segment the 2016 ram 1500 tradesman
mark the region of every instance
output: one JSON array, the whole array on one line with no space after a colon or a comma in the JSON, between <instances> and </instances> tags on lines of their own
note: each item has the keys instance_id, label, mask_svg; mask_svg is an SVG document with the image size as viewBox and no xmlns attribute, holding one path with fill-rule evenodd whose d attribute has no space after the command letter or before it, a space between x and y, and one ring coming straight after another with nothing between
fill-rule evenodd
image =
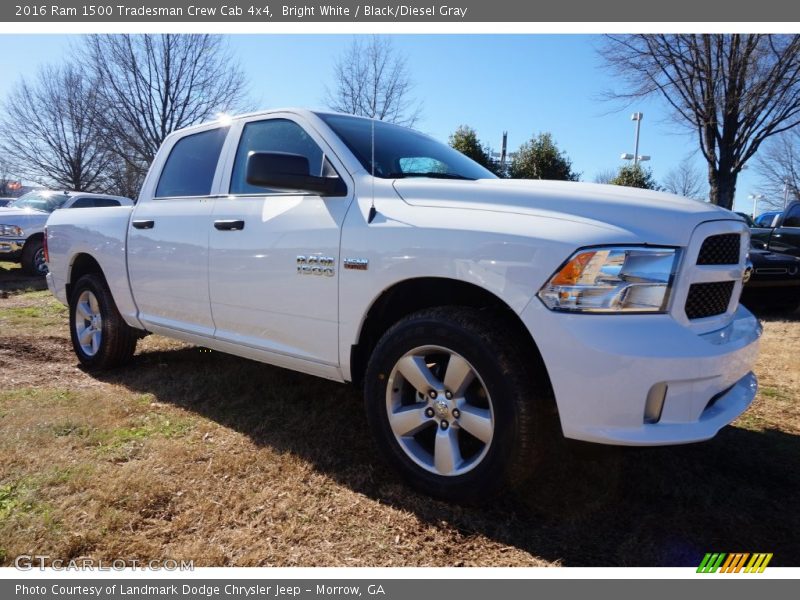
<instances>
[{"instance_id":1,"label":"2016 ram 1500 tradesman","mask_svg":"<svg viewBox=\"0 0 800 600\"><path fill-rule=\"evenodd\" d=\"M416 486L429 493L456 500L477 501L531 473L555 424L567 438L622 445L676 444L708 439L747 408L757 392L752 370L761 329L757 320L738 303L750 235L744 222L718 207L661 193L597 184L501 180L449 147L412 130L356 117L282 109L194 127L169 135L153 162L135 207L54 212L47 225L49 287L69 308L73 346L82 364L98 368L122 364L132 357L137 338L149 331L325 378L363 385L369 426L387 459Z\"/></svg>"}]
</instances>

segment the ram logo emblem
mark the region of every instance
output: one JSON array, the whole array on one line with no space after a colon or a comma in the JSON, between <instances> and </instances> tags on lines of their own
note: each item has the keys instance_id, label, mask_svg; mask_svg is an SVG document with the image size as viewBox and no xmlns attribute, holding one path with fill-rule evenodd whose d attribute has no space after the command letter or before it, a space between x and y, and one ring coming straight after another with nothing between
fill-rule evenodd
<instances>
[{"instance_id":1,"label":"ram logo emblem","mask_svg":"<svg viewBox=\"0 0 800 600\"><path fill-rule=\"evenodd\" d=\"M345 258L343 262L345 269L356 270L367 270L369 265L369 260L365 258Z\"/></svg>"},{"instance_id":2,"label":"ram logo emblem","mask_svg":"<svg viewBox=\"0 0 800 600\"><path fill-rule=\"evenodd\" d=\"M335 275L335 257L318 255L298 255L296 260L297 266L297 274L306 275L313 275L331 277Z\"/></svg>"}]
</instances>

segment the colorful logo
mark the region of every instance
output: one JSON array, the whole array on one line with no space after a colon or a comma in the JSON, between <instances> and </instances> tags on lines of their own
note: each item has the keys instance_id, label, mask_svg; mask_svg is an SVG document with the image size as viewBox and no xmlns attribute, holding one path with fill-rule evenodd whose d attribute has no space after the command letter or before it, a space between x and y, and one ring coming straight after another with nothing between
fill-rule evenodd
<instances>
[{"instance_id":1,"label":"colorful logo","mask_svg":"<svg viewBox=\"0 0 800 600\"><path fill-rule=\"evenodd\" d=\"M706 553L702 561L697 569L697 573L737 573L741 572L746 573L763 573L773 556L773 553L732 553L728 554L724 553Z\"/></svg>"}]
</instances>

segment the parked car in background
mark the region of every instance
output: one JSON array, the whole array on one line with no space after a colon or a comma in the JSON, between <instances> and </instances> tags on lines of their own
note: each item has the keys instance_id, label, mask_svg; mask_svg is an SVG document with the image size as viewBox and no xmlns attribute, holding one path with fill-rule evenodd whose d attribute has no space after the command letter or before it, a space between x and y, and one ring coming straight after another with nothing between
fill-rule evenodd
<instances>
[{"instance_id":1,"label":"parked car in background","mask_svg":"<svg viewBox=\"0 0 800 600\"><path fill-rule=\"evenodd\" d=\"M756 222L769 222L771 226L751 227L751 249L749 255L752 265L751 276L743 290L742 302L752 308L773 308L793 310L800 307L800 202L793 202L782 212L774 211L760 215Z\"/></svg>"},{"instance_id":2,"label":"parked car in background","mask_svg":"<svg viewBox=\"0 0 800 600\"><path fill-rule=\"evenodd\" d=\"M789 204L782 213L777 213L778 217L774 218L770 225L763 225L751 230L751 243L753 247L794 256L800 256L800 201L796 201Z\"/></svg>"},{"instance_id":3,"label":"parked car in background","mask_svg":"<svg viewBox=\"0 0 800 600\"><path fill-rule=\"evenodd\" d=\"M800 307L800 257L770 251L761 249L751 248L749 255L752 265L751 275L743 290L741 302L752 309L765 308L769 309L794 310Z\"/></svg>"},{"instance_id":4,"label":"parked car in background","mask_svg":"<svg viewBox=\"0 0 800 600\"><path fill-rule=\"evenodd\" d=\"M769 228L774 226L776 219L782 215L782 211L770 211L761 214L754 219L755 227L765 227Z\"/></svg>"},{"instance_id":5,"label":"parked car in background","mask_svg":"<svg viewBox=\"0 0 800 600\"><path fill-rule=\"evenodd\" d=\"M12 206L0 207L0 260L21 263L26 272L32 275L45 275L47 271L44 252L44 228L50 214L57 209L122 206L133 206L132 200L123 197L83 192L32 191L15 200Z\"/></svg>"}]
</instances>

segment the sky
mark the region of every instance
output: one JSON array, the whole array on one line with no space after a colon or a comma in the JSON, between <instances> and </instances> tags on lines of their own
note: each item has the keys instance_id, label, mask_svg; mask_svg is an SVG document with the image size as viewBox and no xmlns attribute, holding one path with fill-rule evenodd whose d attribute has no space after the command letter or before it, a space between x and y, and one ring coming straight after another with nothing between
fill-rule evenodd
<instances>
[{"instance_id":1,"label":"sky","mask_svg":"<svg viewBox=\"0 0 800 600\"><path fill-rule=\"evenodd\" d=\"M421 34L389 36L396 50L406 58L416 97L422 104L422 114L415 127L443 141L462 123L473 127L481 140L499 152L503 131L507 131L510 152L537 132L550 131L560 148L567 152L582 180L592 181L599 172L617 168L625 162L620 159L620 153L633 153L635 128L630 113L643 112L639 153L652 156L647 165L659 181L687 156L697 165L705 184L705 162L700 154L695 136L672 120L666 103L657 97L626 106L601 99L605 91L613 91L618 83L604 68L596 49L602 44L602 36L569 34L482 35ZM353 35L288 34L226 35L231 52L239 61L249 83L250 104L257 109L288 107L325 108L325 89L332 86L334 63L352 42ZM43 64L57 62L80 46L80 35L0 35L0 99L22 76L29 77ZM758 192L758 178L751 167L739 176L735 208L750 213L753 207L748 195Z\"/></svg>"}]
</instances>

